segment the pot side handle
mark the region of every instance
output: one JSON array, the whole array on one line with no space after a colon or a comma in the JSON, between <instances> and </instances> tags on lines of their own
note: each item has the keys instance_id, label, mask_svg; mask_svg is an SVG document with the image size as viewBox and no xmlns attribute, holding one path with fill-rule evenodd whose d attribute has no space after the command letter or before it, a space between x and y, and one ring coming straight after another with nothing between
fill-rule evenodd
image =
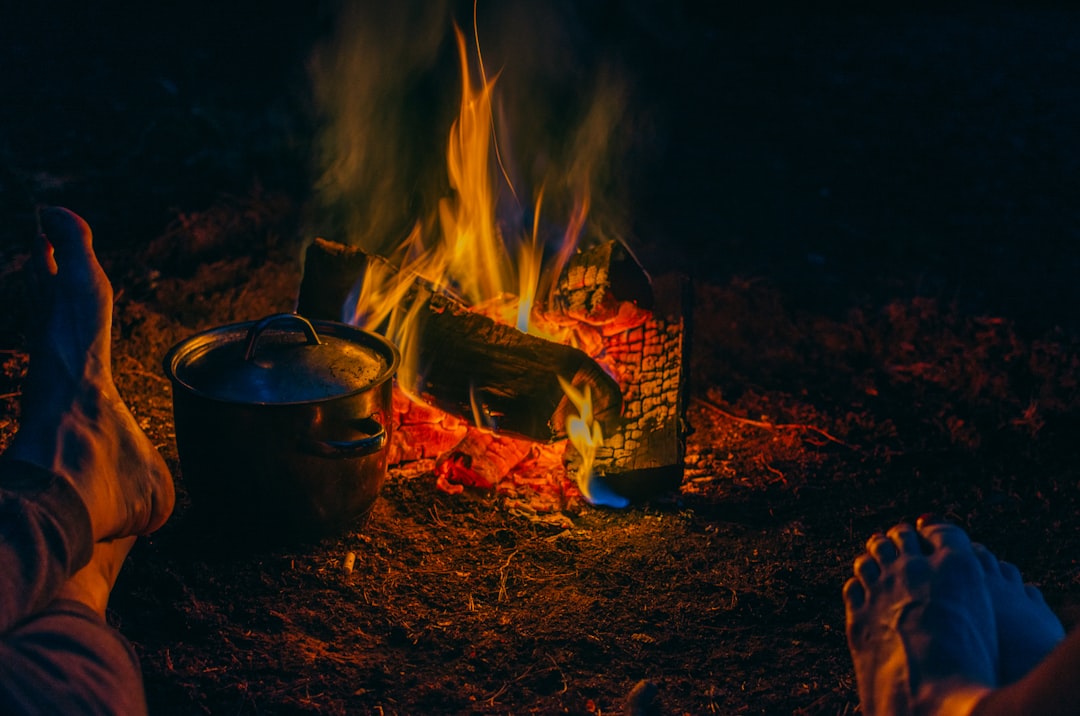
<instances>
[{"instance_id":1,"label":"pot side handle","mask_svg":"<svg viewBox=\"0 0 1080 716\"><path fill-rule=\"evenodd\" d=\"M366 456L377 452L383 448L387 441L387 433L384 426L374 417L370 417L354 421L353 426L358 430L369 434L364 437L354 440L342 441L324 441L305 436L300 439L300 449L310 454L328 458L354 458Z\"/></svg>"}]
</instances>

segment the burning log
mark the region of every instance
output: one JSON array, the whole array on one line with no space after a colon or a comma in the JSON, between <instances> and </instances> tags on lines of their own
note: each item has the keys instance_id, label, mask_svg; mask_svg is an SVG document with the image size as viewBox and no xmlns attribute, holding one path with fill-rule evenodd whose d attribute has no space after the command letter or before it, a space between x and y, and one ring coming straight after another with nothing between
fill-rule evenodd
<instances>
[{"instance_id":1,"label":"burning log","mask_svg":"<svg viewBox=\"0 0 1080 716\"><path fill-rule=\"evenodd\" d=\"M610 326L620 329L628 327L627 323L639 323L638 318L644 319L653 305L654 297L649 278L631 254L620 244L614 241L605 241L581 252L572 258L557 285L557 289L548 309L572 319L596 326Z\"/></svg>"},{"instance_id":2,"label":"burning log","mask_svg":"<svg viewBox=\"0 0 1080 716\"><path fill-rule=\"evenodd\" d=\"M424 304L420 362L424 383L416 390L439 410L400 400L391 464L434 459L452 482L471 484L469 471L483 473L491 483L489 456L464 450L454 458L458 443L475 446L470 425L478 424L545 442L560 437L571 407L556 379L559 375L574 376L574 384L591 386L595 408L604 431L604 444L598 448L592 470L621 495L642 497L677 488L682 480L688 426L686 420L689 344L688 284L682 276L670 275L650 279L623 246L606 241L572 257L546 307L549 317L581 325L577 335L614 375L614 380L582 351L527 335L472 311L452 298L435 293ZM371 261L382 261L357 249L317 238L308 250L297 310L308 317L340 320L345 303ZM563 456L571 472L576 471L580 456L570 447ZM505 465L519 482L527 470ZM520 459L519 450L511 450L515 461Z\"/></svg>"},{"instance_id":3,"label":"burning log","mask_svg":"<svg viewBox=\"0 0 1080 716\"><path fill-rule=\"evenodd\" d=\"M572 408L558 380L561 375L580 388L591 388L596 419L607 429L615 427L623 405L619 386L596 362L581 350L529 335L474 312L450 296L431 294L421 307L418 343L419 385L406 386L418 396L445 411L488 428L546 442L565 437L565 419ZM345 302L370 262L377 259L360 250L317 238L308 248L297 311L306 317L340 320ZM412 299L424 289L419 278Z\"/></svg>"},{"instance_id":4,"label":"burning log","mask_svg":"<svg viewBox=\"0 0 1080 716\"><path fill-rule=\"evenodd\" d=\"M303 273L298 299L297 312L305 318L342 321L347 298L357 282L364 274L369 261L369 255L359 249L316 237L305 253Z\"/></svg>"},{"instance_id":5,"label":"burning log","mask_svg":"<svg viewBox=\"0 0 1080 716\"><path fill-rule=\"evenodd\" d=\"M593 472L606 478L607 483L619 493L631 497L641 497L678 487L682 480L688 425L686 421L690 331L688 321L689 285L683 276L671 274L650 280L631 255L615 242L606 242L574 256L563 275L551 303L552 308L594 326L601 335L600 350L606 365L613 369L623 394L623 420L615 431L605 431L604 444L596 450ZM576 452L568 450L571 469L577 464Z\"/></svg>"}]
</instances>

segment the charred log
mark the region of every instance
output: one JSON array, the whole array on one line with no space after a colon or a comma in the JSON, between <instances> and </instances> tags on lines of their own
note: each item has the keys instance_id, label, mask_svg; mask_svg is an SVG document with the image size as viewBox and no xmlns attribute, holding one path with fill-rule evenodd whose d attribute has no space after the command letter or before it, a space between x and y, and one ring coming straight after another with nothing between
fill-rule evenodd
<instances>
[{"instance_id":1,"label":"charred log","mask_svg":"<svg viewBox=\"0 0 1080 716\"><path fill-rule=\"evenodd\" d=\"M626 248L614 241L605 241L578 253L571 260L557 283L557 289L549 304L549 310L592 325L611 323L631 309L646 311L652 309L654 297L649 276Z\"/></svg>"},{"instance_id":2,"label":"charred log","mask_svg":"<svg viewBox=\"0 0 1080 716\"><path fill-rule=\"evenodd\" d=\"M432 404L455 414L473 418L478 425L500 432L507 432L542 441L549 441L566 437L565 424L572 407L559 382L560 376L581 390L587 385L592 391L594 416L606 428L614 429L621 413L622 399L618 384L593 360L580 350L532 336L473 312L453 300L435 294L427 304L427 311L420 329L419 374L412 391Z\"/></svg>"},{"instance_id":3,"label":"charred log","mask_svg":"<svg viewBox=\"0 0 1080 716\"><path fill-rule=\"evenodd\" d=\"M605 363L614 370L623 398L623 420L614 431L606 432L603 446L598 449L593 471L602 475L613 489L630 498L640 498L678 487L682 480L687 436L688 360L690 354L689 285L683 276L672 274L650 280L624 250L610 242L573 256L559 284L551 306L560 307L569 315L598 327ZM576 469L577 453L567 450L571 469ZM643 296L642 278L648 282L648 296Z\"/></svg>"},{"instance_id":4,"label":"charred log","mask_svg":"<svg viewBox=\"0 0 1080 716\"><path fill-rule=\"evenodd\" d=\"M366 270L370 256L362 250L316 237L305 252L304 269L297 304L297 313L309 319L341 321L346 300Z\"/></svg>"},{"instance_id":5,"label":"charred log","mask_svg":"<svg viewBox=\"0 0 1080 716\"><path fill-rule=\"evenodd\" d=\"M596 362L581 350L528 335L474 312L452 297L428 292L426 284L418 279L408 300L423 302L418 308L418 370L415 384L404 387L434 406L488 428L546 442L565 437L565 421L572 408L559 383L560 376L582 390L588 386L592 392L594 415L605 429L615 429L621 412L622 398L618 384ZM340 320L342 308L370 261L382 260L354 248L319 239L308 246L297 311L306 317Z\"/></svg>"}]
</instances>

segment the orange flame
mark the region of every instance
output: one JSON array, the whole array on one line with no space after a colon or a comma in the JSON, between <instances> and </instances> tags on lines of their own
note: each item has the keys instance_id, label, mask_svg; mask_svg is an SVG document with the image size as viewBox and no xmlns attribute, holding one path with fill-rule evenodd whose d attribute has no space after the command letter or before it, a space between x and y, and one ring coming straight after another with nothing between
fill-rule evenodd
<instances>
[{"instance_id":1,"label":"orange flame","mask_svg":"<svg viewBox=\"0 0 1080 716\"><path fill-rule=\"evenodd\" d=\"M398 382L404 389L418 384L417 345L423 304L432 290L453 292L475 311L521 331L561 343L577 344L574 326L556 324L536 309L538 296L550 300L556 281L577 246L590 207L587 185L579 193L562 240L549 265L545 266L540 220L544 191L538 191L530 237L512 237L518 244L516 256L512 256L496 216L498 145L495 139L493 106L496 78L488 78L477 48L480 82L473 82L465 38L459 27L454 27L460 64L462 97L459 112L450 129L446 154L448 179L453 193L439 201L437 219L436 236L425 239L425 229L419 221L407 238L387 261L370 261L345 320L372 330L382 327L403 353ZM585 411L585 433L579 436L579 450L584 456L589 439L597 444L603 439L591 418L591 408L577 408ZM501 173L510 192L514 191L505 172ZM476 415L477 426L485 427L484 422ZM582 397L591 406L591 395Z\"/></svg>"},{"instance_id":2,"label":"orange flame","mask_svg":"<svg viewBox=\"0 0 1080 716\"><path fill-rule=\"evenodd\" d=\"M484 81L481 87L474 88L470 75L465 39L460 29L455 27L462 77L462 98L459 116L452 125L447 150L448 175L455 197L440 200L439 213L443 244L449 258L448 270L461 291L472 304L477 304L505 293L513 273L502 238L497 228L495 216L495 194L491 179L492 115L492 97L495 80Z\"/></svg>"},{"instance_id":3,"label":"orange flame","mask_svg":"<svg viewBox=\"0 0 1080 716\"><path fill-rule=\"evenodd\" d=\"M603 445L603 433L600 424L593 419L591 388L587 384L583 393L560 376L559 381L564 392L578 411L578 415L571 415L567 418L566 427L569 440L581 457L581 463L577 471L576 480L578 487L585 499L591 503L595 502L592 488L593 484L592 468L595 461L597 449Z\"/></svg>"}]
</instances>

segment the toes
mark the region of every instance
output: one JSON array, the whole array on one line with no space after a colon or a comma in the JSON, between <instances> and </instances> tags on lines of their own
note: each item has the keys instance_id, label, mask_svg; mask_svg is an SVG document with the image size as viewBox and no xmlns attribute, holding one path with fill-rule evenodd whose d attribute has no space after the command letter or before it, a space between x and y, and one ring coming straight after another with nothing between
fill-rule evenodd
<instances>
[{"instance_id":1,"label":"toes","mask_svg":"<svg viewBox=\"0 0 1080 716\"><path fill-rule=\"evenodd\" d=\"M899 523L889 530L887 535L900 554L911 555L916 555L921 554L922 549L918 533L915 530L909 523Z\"/></svg>"},{"instance_id":2,"label":"toes","mask_svg":"<svg viewBox=\"0 0 1080 716\"><path fill-rule=\"evenodd\" d=\"M866 602L866 593L864 588L860 581L855 578L851 578L843 585L843 597L845 604L849 610L859 610Z\"/></svg>"},{"instance_id":3,"label":"toes","mask_svg":"<svg viewBox=\"0 0 1080 716\"><path fill-rule=\"evenodd\" d=\"M875 558L868 554L864 554L856 558L854 565L854 572L856 577L865 585L873 584L878 580L881 574L881 568Z\"/></svg>"},{"instance_id":4,"label":"toes","mask_svg":"<svg viewBox=\"0 0 1080 716\"><path fill-rule=\"evenodd\" d=\"M916 520L916 529L921 532L926 527L942 524L947 524L948 521L932 513L925 513Z\"/></svg>"},{"instance_id":5,"label":"toes","mask_svg":"<svg viewBox=\"0 0 1080 716\"><path fill-rule=\"evenodd\" d=\"M932 522L920 520L919 532L923 539L935 550L945 548L956 550L971 550L971 539L964 530L953 524L942 522Z\"/></svg>"},{"instance_id":6,"label":"toes","mask_svg":"<svg viewBox=\"0 0 1080 716\"><path fill-rule=\"evenodd\" d=\"M1023 579L1019 569L1014 564L1000 560L1000 570L1003 577L1008 581L1016 583L1022 583Z\"/></svg>"},{"instance_id":7,"label":"toes","mask_svg":"<svg viewBox=\"0 0 1080 716\"><path fill-rule=\"evenodd\" d=\"M72 280L91 280L97 263L92 246L92 232L86 221L70 210L59 207L47 207L41 211L41 224L45 235L55 254L55 258L52 265L70 274ZM56 268L50 273L56 274Z\"/></svg>"},{"instance_id":8,"label":"toes","mask_svg":"<svg viewBox=\"0 0 1080 716\"><path fill-rule=\"evenodd\" d=\"M57 269L53 247L44 233L35 238L32 247L32 258L35 275L40 278L44 278L48 276L55 276Z\"/></svg>"},{"instance_id":9,"label":"toes","mask_svg":"<svg viewBox=\"0 0 1080 716\"><path fill-rule=\"evenodd\" d=\"M878 533L870 537L866 544L867 552L875 558L882 565L891 563L896 560L899 555L897 547L892 540L884 535Z\"/></svg>"},{"instance_id":10,"label":"toes","mask_svg":"<svg viewBox=\"0 0 1080 716\"><path fill-rule=\"evenodd\" d=\"M40 216L43 232L60 247L65 248L71 247L89 251L91 246L92 232L87 222L78 215L70 210L62 207L46 207L41 210Z\"/></svg>"},{"instance_id":11,"label":"toes","mask_svg":"<svg viewBox=\"0 0 1080 716\"><path fill-rule=\"evenodd\" d=\"M984 571L988 575L999 574L1002 570L1001 564L995 555L981 543L972 543L972 551L974 552Z\"/></svg>"},{"instance_id":12,"label":"toes","mask_svg":"<svg viewBox=\"0 0 1080 716\"><path fill-rule=\"evenodd\" d=\"M1025 594L1034 602L1040 604L1046 604L1044 596L1042 594L1040 589L1032 584L1025 584L1024 587Z\"/></svg>"}]
</instances>

